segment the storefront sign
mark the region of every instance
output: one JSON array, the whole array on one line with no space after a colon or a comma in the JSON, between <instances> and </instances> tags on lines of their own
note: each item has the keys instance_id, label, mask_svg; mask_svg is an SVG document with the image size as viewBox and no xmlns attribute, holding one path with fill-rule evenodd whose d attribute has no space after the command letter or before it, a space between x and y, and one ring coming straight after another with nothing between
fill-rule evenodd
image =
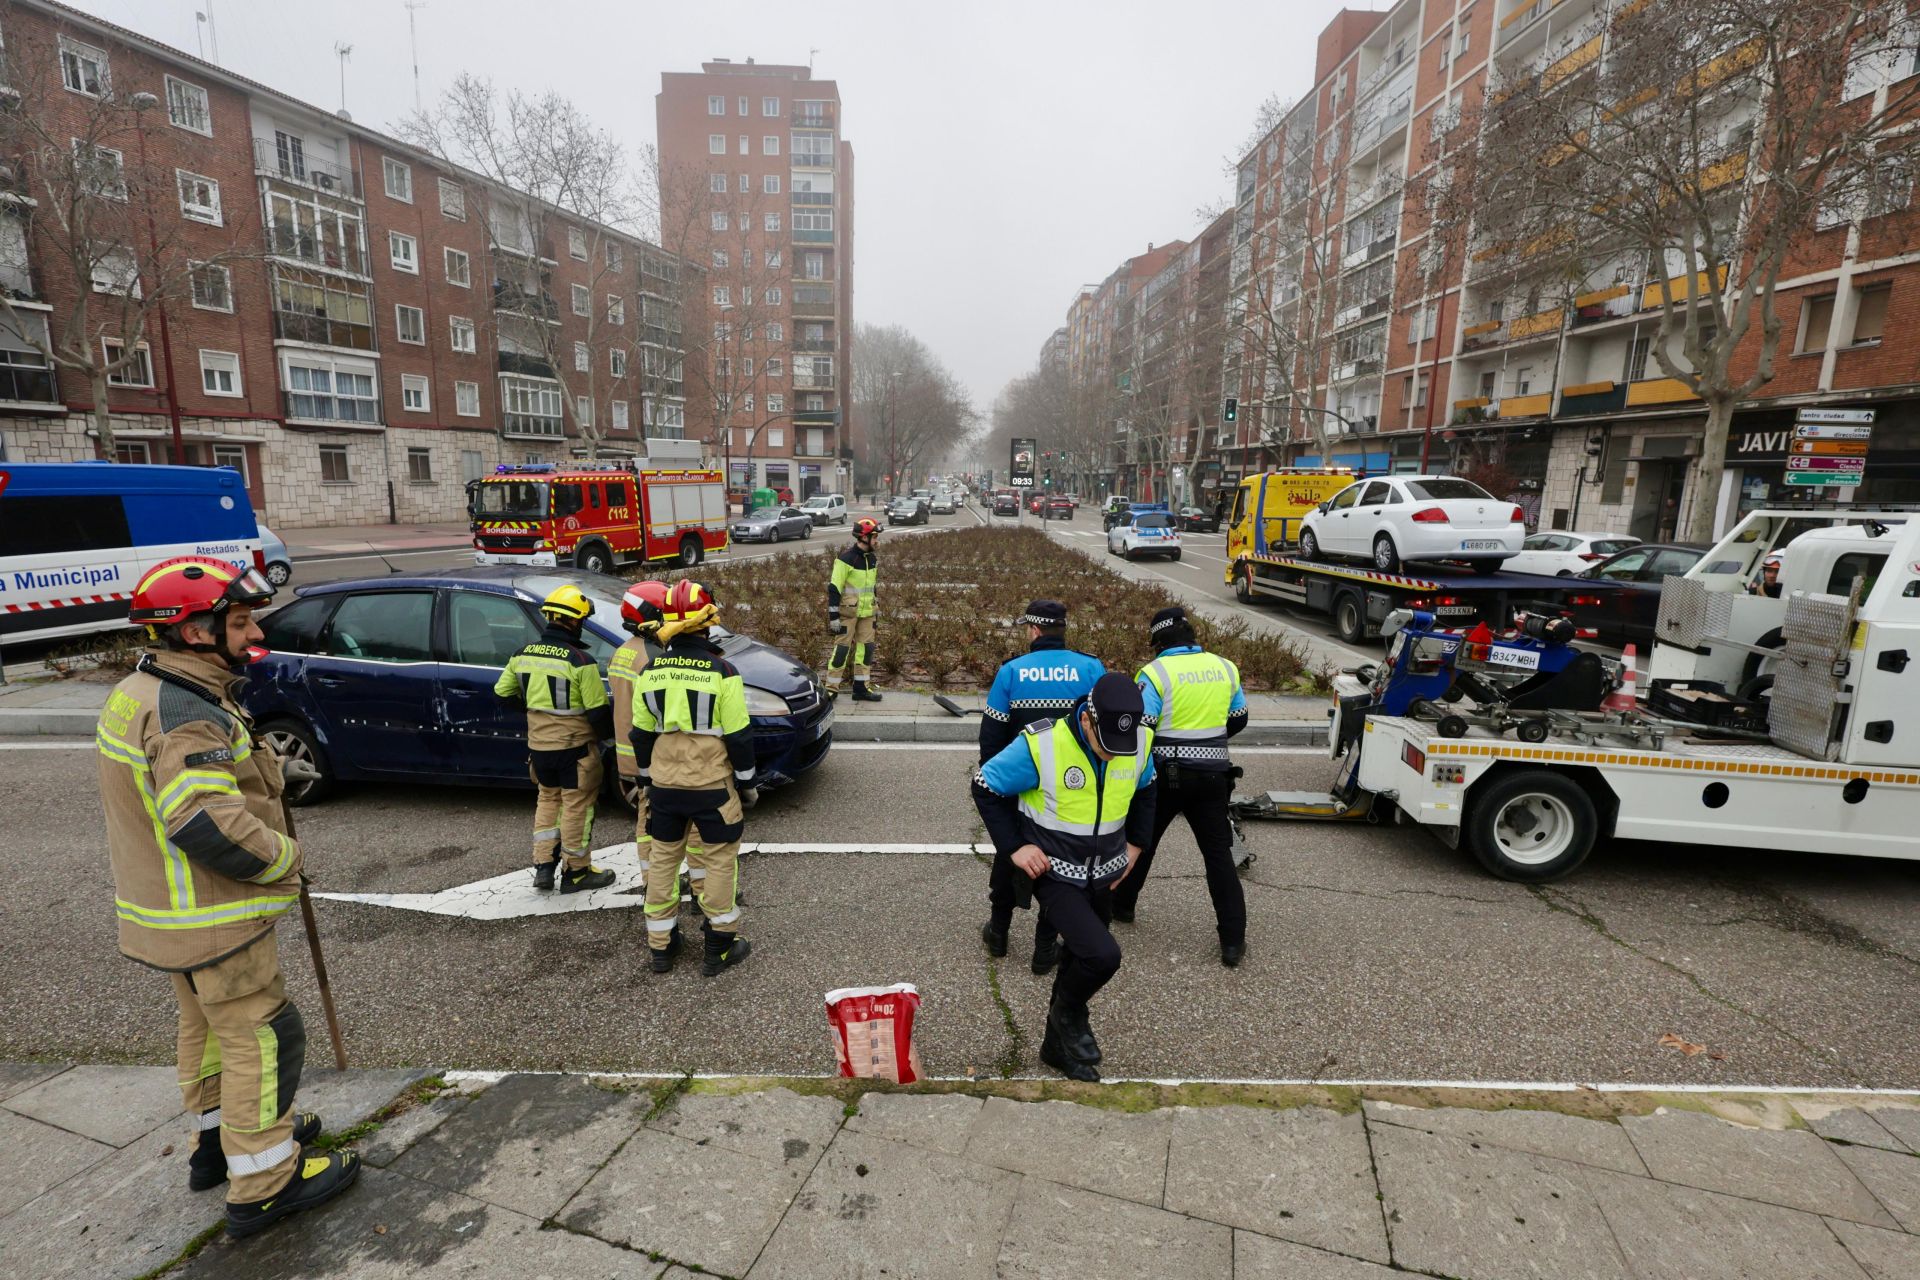
<instances>
[{"instance_id":1,"label":"storefront sign","mask_svg":"<svg viewBox=\"0 0 1920 1280\"><path fill-rule=\"evenodd\" d=\"M1777 461L1785 456L1793 434L1791 428L1781 427L1766 429L1750 429L1733 436L1730 441L1729 454L1730 460L1740 463Z\"/></svg>"}]
</instances>

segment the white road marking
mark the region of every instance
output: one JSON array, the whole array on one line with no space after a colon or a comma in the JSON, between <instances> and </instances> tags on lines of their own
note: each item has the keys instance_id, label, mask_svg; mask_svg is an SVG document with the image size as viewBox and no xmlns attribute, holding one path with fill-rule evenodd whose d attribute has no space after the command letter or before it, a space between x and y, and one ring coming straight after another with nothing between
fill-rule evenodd
<instances>
[{"instance_id":1,"label":"white road marking","mask_svg":"<svg viewBox=\"0 0 1920 1280\"><path fill-rule=\"evenodd\" d=\"M0 743L0 750L91 750L96 748L96 743L90 740L72 740L70 741Z\"/></svg>"},{"instance_id":2,"label":"white road marking","mask_svg":"<svg viewBox=\"0 0 1920 1280\"><path fill-rule=\"evenodd\" d=\"M874 751L977 752L978 744L959 742L842 741L836 740L830 750ZM1232 756L1273 755L1326 755L1325 749L1314 747L1235 747L1231 749ZM841 721L838 731L848 731L857 721ZM1316 729L1320 727L1319 722L1305 721Z\"/></svg>"}]
</instances>

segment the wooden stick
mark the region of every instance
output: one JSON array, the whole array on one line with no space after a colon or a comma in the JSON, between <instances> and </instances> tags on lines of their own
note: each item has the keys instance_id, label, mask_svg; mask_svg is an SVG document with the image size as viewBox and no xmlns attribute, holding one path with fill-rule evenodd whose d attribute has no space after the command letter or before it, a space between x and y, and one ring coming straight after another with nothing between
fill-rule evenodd
<instances>
[{"instance_id":1,"label":"wooden stick","mask_svg":"<svg viewBox=\"0 0 1920 1280\"><path fill-rule=\"evenodd\" d=\"M322 1004L334 1053L337 1068L344 1071L348 1064L342 1033L332 995L330 980L324 960L317 923L306 876L302 871L299 888L299 900ZM289 839L296 838L291 808L283 792L281 799L283 820Z\"/></svg>"}]
</instances>

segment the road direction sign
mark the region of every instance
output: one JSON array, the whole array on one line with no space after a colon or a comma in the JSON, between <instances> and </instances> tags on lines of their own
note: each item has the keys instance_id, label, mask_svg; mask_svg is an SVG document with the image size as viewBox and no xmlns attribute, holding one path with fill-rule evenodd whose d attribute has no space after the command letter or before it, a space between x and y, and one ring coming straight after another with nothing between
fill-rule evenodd
<instances>
[{"instance_id":1,"label":"road direction sign","mask_svg":"<svg viewBox=\"0 0 1920 1280\"><path fill-rule=\"evenodd\" d=\"M1796 425L1793 436L1797 439L1862 440L1871 440L1872 429L1871 425L1844 425L1801 423Z\"/></svg>"},{"instance_id":2,"label":"road direction sign","mask_svg":"<svg viewBox=\"0 0 1920 1280\"><path fill-rule=\"evenodd\" d=\"M1858 485L1862 480L1862 474L1857 472L1816 472L1790 471L1784 476L1786 484L1797 486L1842 487Z\"/></svg>"},{"instance_id":3,"label":"road direction sign","mask_svg":"<svg viewBox=\"0 0 1920 1280\"><path fill-rule=\"evenodd\" d=\"M1858 474L1864 471L1864 460L1856 458L1818 457L1793 456L1786 459L1786 468L1789 473L1800 471L1825 472L1849 472Z\"/></svg>"},{"instance_id":4,"label":"road direction sign","mask_svg":"<svg viewBox=\"0 0 1920 1280\"><path fill-rule=\"evenodd\" d=\"M1825 409L1803 408L1796 412L1796 422L1803 424L1837 424L1870 425L1875 421L1875 411L1871 409Z\"/></svg>"},{"instance_id":5,"label":"road direction sign","mask_svg":"<svg viewBox=\"0 0 1920 1280\"><path fill-rule=\"evenodd\" d=\"M1793 454L1802 455L1853 458L1865 458L1871 445L1866 440L1798 439L1792 442L1790 449Z\"/></svg>"}]
</instances>

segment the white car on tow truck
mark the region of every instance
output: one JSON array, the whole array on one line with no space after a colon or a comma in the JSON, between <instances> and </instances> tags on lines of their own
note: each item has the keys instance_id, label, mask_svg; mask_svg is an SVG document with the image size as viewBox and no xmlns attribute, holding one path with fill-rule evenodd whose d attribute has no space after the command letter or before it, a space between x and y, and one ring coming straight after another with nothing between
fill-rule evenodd
<instances>
[{"instance_id":1,"label":"white car on tow truck","mask_svg":"<svg viewBox=\"0 0 1920 1280\"><path fill-rule=\"evenodd\" d=\"M1475 573L1491 574L1499 570L1503 561L1519 553L1526 535L1524 509L1511 502L1496 498L1472 482L1453 476L1413 475L1358 480L1303 517L1298 539L1301 558L1311 561L1331 556L1366 560L1377 572L1397 573L1403 562L1444 560L1467 563Z\"/></svg>"}]
</instances>

